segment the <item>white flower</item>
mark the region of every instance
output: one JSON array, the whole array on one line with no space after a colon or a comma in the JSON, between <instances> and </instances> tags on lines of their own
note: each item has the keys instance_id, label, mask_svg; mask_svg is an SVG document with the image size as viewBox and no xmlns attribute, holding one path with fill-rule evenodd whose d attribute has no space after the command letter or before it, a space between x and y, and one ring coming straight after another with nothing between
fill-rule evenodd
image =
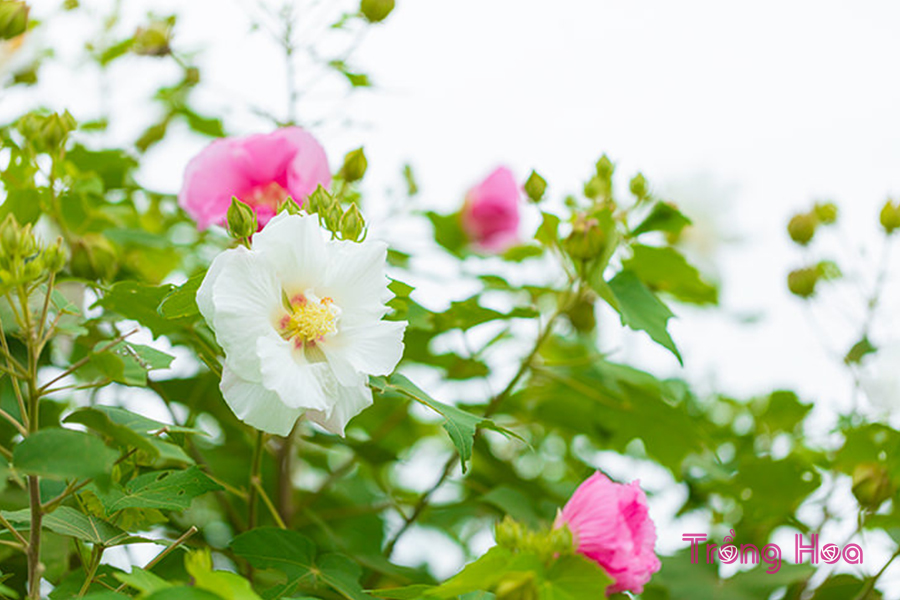
<instances>
[{"instance_id":1,"label":"white flower","mask_svg":"<svg viewBox=\"0 0 900 600\"><path fill-rule=\"evenodd\" d=\"M372 392L367 386L368 375L388 375L402 356L405 322L382 321L390 294L384 269L387 248L384 243L324 240L317 217L281 214L273 218L253 239L251 251L243 247L227 250L214 260L196 295L198 306L226 354L220 388L227 403L240 420L269 433L287 436L297 419L303 415L332 432L342 435L348 421L372 403Z\"/></svg>"}]
</instances>

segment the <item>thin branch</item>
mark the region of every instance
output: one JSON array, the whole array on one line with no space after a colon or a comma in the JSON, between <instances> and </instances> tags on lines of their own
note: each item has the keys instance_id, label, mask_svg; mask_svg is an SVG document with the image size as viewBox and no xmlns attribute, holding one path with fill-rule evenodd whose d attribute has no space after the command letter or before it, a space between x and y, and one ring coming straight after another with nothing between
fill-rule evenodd
<instances>
[{"instance_id":1,"label":"thin branch","mask_svg":"<svg viewBox=\"0 0 900 600\"><path fill-rule=\"evenodd\" d=\"M16 530L8 520L0 514L0 523L10 531L17 540L21 543L23 547L27 548L28 542L24 536Z\"/></svg>"},{"instance_id":2,"label":"thin branch","mask_svg":"<svg viewBox=\"0 0 900 600\"><path fill-rule=\"evenodd\" d=\"M104 352L119 344L128 337L140 330L136 328L126 333L120 335L98 350L80 359L74 363L62 373L45 384L38 389L38 394L43 394L51 385L72 374L86 364L96 355Z\"/></svg>"}]
</instances>

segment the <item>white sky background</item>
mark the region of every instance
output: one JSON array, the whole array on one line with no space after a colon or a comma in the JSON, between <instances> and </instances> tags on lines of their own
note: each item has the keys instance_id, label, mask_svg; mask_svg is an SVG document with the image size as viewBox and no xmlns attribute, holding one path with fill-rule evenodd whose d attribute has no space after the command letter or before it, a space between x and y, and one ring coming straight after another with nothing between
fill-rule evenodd
<instances>
[{"instance_id":1,"label":"white sky background","mask_svg":"<svg viewBox=\"0 0 900 600\"><path fill-rule=\"evenodd\" d=\"M718 249L717 268L723 282L723 311L703 312L674 307L680 318L670 328L686 359L684 373L667 353L633 335L608 335L607 347L620 349L614 357L739 396L785 387L798 390L805 399L829 406L848 406L850 381L822 348L821 336L838 341L831 350L845 352L862 310L856 286L870 287L878 253L877 214L887 195L900 193L900 86L896 31L900 4L889 2L836 2L606 1L458 0L452 3L402 0L387 22L372 29L349 63L370 74L377 90L347 97L330 86L301 102L300 119L347 113L360 125L346 128L333 119L315 130L336 169L346 150L364 144L369 160L367 207L377 217L385 188L398 186L400 165L409 160L415 168L424 206L455 209L466 190L499 163L509 164L522 181L534 167L549 181L551 196L577 192L603 151L617 161L620 185L640 169L657 191L671 190L697 222L719 224L714 237L741 239ZM210 87L198 100L210 113L225 114L227 128L237 134L270 128L247 110L247 101L284 115L284 59L263 33L248 34L248 14L258 14L250 2L217 0L127 2L126 33L151 9L160 14L178 8L175 51L203 50L197 60ZM153 59L124 59L110 79L118 84L102 94L96 72L73 70L74 56L87 31L98 29L97 19L78 17L77 26L59 26L44 35L63 47L60 64L46 68L40 97L52 109L70 108L78 119L91 118L102 103L131 114L111 138L140 132L154 117L140 105L161 78L173 81L178 72ZM828 245L843 267L862 267L862 275L824 295L826 308L815 311L816 334L801 304L785 291L786 271L802 265L802 254L788 241L784 227L791 214L824 197L836 200L842 209L840 232ZM185 163L204 143L184 135L184 142L162 146L148 154L143 183L161 190L176 192ZM900 335L892 315L897 296L892 286L874 329L875 342L888 342ZM455 291L435 286L424 299L433 304L452 299ZM3 119L29 103L22 98L0 103ZM57 3L38 0L35 11L46 14ZM865 556L868 568L881 566L874 552ZM751 326L737 322L743 316L759 317Z\"/></svg>"}]
</instances>

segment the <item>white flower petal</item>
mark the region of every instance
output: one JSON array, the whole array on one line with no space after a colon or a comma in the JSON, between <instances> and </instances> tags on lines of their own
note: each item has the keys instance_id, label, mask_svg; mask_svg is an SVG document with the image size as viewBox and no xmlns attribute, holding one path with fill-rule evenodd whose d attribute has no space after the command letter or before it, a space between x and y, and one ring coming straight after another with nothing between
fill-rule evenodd
<instances>
[{"instance_id":1,"label":"white flower petal","mask_svg":"<svg viewBox=\"0 0 900 600\"><path fill-rule=\"evenodd\" d=\"M219 269L213 287L212 299L215 304L213 326L217 340L225 351L228 364L245 380L259 381L259 358L256 352L254 340L275 332L273 321L281 307L281 291L272 269L260 256L245 249L239 248L228 256Z\"/></svg>"},{"instance_id":2,"label":"white flower petal","mask_svg":"<svg viewBox=\"0 0 900 600\"><path fill-rule=\"evenodd\" d=\"M215 307L215 303L213 299L213 293L214 285L224 265L228 262L229 258L235 251L233 250L227 250L215 258L211 264L196 294L196 301L200 312L209 324L214 323Z\"/></svg>"},{"instance_id":3,"label":"white flower petal","mask_svg":"<svg viewBox=\"0 0 900 600\"><path fill-rule=\"evenodd\" d=\"M372 391L364 384L355 386L336 386L334 407L330 415L320 411L313 410L307 411L306 415L308 419L318 424L330 432L343 437L347 423L355 416L372 404Z\"/></svg>"},{"instance_id":4,"label":"white flower petal","mask_svg":"<svg viewBox=\"0 0 900 600\"><path fill-rule=\"evenodd\" d=\"M377 321L366 325L349 328L342 328L337 335L323 342L322 347L327 356L338 353L358 371L370 375L388 375L393 371L402 356L404 347L403 340L404 332L407 325L406 321Z\"/></svg>"},{"instance_id":5,"label":"white flower petal","mask_svg":"<svg viewBox=\"0 0 900 600\"><path fill-rule=\"evenodd\" d=\"M390 299L391 295L387 287L389 281L385 273L387 245L378 241L368 241L361 243L345 241L333 241L328 243L328 260L326 272L320 287L321 291L319 296L331 296L342 310L342 322L351 327L366 321L377 320L387 312L385 302Z\"/></svg>"},{"instance_id":6,"label":"white flower petal","mask_svg":"<svg viewBox=\"0 0 900 600\"><path fill-rule=\"evenodd\" d=\"M283 287L290 294L300 293L310 288L314 288L323 280L327 261L326 246L317 216L289 215L285 212L277 215L259 232L253 238L253 251L261 253L272 264Z\"/></svg>"},{"instance_id":7,"label":"white flower petal","mask_svg":"<svg viewBox=\"0 0 900 600\"><path fill-rule=\"evenodd\" d=\"M259 384L245 380L240 377L226 365L223 369L222 379L220 383L220 389L227 403L231 409L240 420L256 428L269 433L284 436L289 434L295 422L304 412L302 408L289 407L280 401L278 395Z\"/></svg>"},{"instance_id":8,"label":"white flower petal","mask_svg":"<svg viewBox=\"0 0 900 600\"><path fill-rule=\"evenodd\" d=\"M329 370L327 363L306 363L299 361L292 343L274 334L257 339L256 350L260 358L262 383L265 388L276 393L283 403L289 407L320 410L330 414L335 399L323 387L321 380L324 374L328 374Z\"/></svg>"}]
</instances>

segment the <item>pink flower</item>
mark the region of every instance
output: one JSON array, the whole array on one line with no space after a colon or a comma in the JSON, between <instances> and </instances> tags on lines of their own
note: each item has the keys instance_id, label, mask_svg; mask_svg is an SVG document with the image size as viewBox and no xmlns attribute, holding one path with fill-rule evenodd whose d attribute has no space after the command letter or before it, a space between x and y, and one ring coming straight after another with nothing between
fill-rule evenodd
<instances>
[{"instance_id":1,"label":"pink flower","mask_svg":"<svg viewBox=\"0 0 900 600\"><path fill-rule=\"evenodd\" d=\"M462 211L462 226L468 237L480 247L493 251L502 251L515 242L519 223L518 205L520 196L520 189L511 171L505 167L499 167L482 182L468 192Z\"/></svg>"},{"instance_id":2,"label":"pink flower","mask_svg":"<svg viewBox=\"0 0 900 600\"><path fill-rule=\"evenodd\" d=\"M326 187L331 183L331 175L324 149L312 135L298 127L286 127L267 134L258 134L240 138L225 138L214 141L189 162L185 171L183 186L179 195L179 203L197 223L199 229L204 229L213 224L223 224L233 195L249 205L256 211L260 229L274 215L279 204L290 195L299 205L320 184Z\"/></svg>"},{"instance_id":3,"label":"pink flower","mask_svg":"<svg viewBox=\"0 0 900 600\"><path fill-rule=\"evenodd\" d=\"M580 485L557 517L554 527L568 526L574 537L578 552L601 566L616 581L605 591L609 595L627 590L639 594L643 592L643 587L660 568L660 563L654 552L656 537L655 525L649 517L645 494L636 481L626 485L613 482L602 473L597 472Z\"/></svg>"}]
</instances>

